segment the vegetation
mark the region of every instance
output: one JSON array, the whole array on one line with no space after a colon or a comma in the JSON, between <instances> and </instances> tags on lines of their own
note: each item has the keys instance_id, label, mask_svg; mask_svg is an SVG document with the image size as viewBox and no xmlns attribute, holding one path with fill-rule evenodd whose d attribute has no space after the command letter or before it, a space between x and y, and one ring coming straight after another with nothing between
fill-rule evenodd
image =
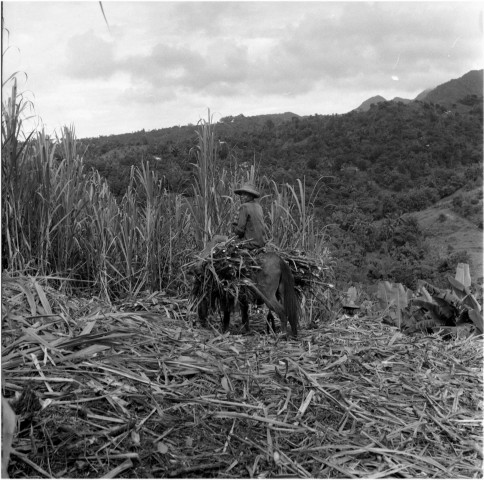
<instances>
[{"instance_id":1,"label":"vegetation","mask_svg":"<svg viewBox=\"0 0 484 480\"><path fill-rule=\"evenodd\" d=\"M466 110L456 114L438 105L420 102L409 103L381 102L365 112L353 112L343 115L317 115L303 118L290 113L255 117L227 117L210 126L212 157L236 181L243 176L240 171L248 172L248 165L256 166L259 177L272 186L265 191L279 197L278 185L291 184L289 191L296 203L293 215L298 215L298 202L303 201L311 213L313 225L327 233L328 245L336 259L336 280L342 284L388 279L414 286L419 278L441 286L442 276L437 266L446 260L445 256L436 256L418 225L407 217L462 189L482 184L482 112L475 102ZM192 186L199 173L197 151L200 133L193 125L152 131L81 140L86 152L86 165L97 169L107 181L117 198L123 195L130 165L138 166L150 159L150 165L164 180L166 189L189 199L195 194ZM482 228L482 199L464 199L461 203L458 198L454 202L456 211ZM217 188L221 195L229 194L233 185L224 178ZM274 232L284 232L284 226L280 221ZM300 185L303 185L304 196L302 200ZM218 219L210 228L221 224Z\"/></svg>"},{"instance_id":2,"label":"vegetation","mask_svg":"<svg viewBox=\"0 0 484 480\"><path fill-rule=\"evenodd\" d=\"M281 342L277 336L239 336L234 324L229 337L197 327L188 300L190 285L183 268L214 234L228 232L236 207L231 194L236 183L257 179L273 242L283 249L294 248L328 260L328 244L338 256L339 281L355 278L356 273L374 279L393 277L410 283L418 266L420 279L434 271L425 261L426 246L415 218L401 213L438 197L441 184L429 185L416 177L412 187L393 192L344 164L302 162L293 141L284 142L296 161L283 157L282 168L261 152L246 159L247 146L219 142L219 124L202 120L190 145L179 138L169 154L181 160L172 177L145 155L126 165L126 183L116 192L110 175L93 166L75 137L74 127L64 128L59 138L51 139L42 131L24 136L21 120L25 106L14 85L2 108L2 392L20 420L13 439L9 472L13 478L159 477L254 477L421 476L474 477L481 473L482 429L476 414L482 406L482 350L480 340L458 333L445 346L438 336L405 336L376 317L338 317L332 305L332 290L326 291L331 317L322 326L313 305L304 305L304 329L298 342ZM297 119L288 123L267 122L268 139L277 138L273 130L296 127ZM456 175L467 175L478 162L453 164ZM294 176L299 165L308 165L318 176ZM187 184L173 181L179 168L191 173ZM376 204L374 198L392 199L398 210ZM472 312L459 303L451 313L471 317ZM384 164L375 164L375 173L386 169ZM332 137L341 136L335 126Z\"/></svg>"},{"instance_id":3,"label":"vegetation","mask_svg":"<svg viewBox=\"0 0 484 480\"><path fill-rule=\"evenodd\" d=\"M88 288L108 299L137 295L142 290L188 293L189 285L183 268L214 234L230 232L236 209L232 196L235 185L246 179L254 179L256 168L222 164L211 119L200 122L197 143L190 152L195 161L191 196L170 191L165 179L151 169L150 160L130 167L127 188L122 197L115 197L99 171L87 168L78 148L73 128L64 128L61 138L52 141L41 132L20 142L20 113L23 107L21 98L16 96L15 85L2 118L3 137L2 160L3 175L2 208L2 265L5 270L27 272L36 275L56 275L61 289ZM304 184L299 182L297 191L290 185L279 185L261 177L259 186L266 195L261 201L268 213L268 225L273 241L284 249L287 245L317 253L325 252L324 232L316 227L313 216L305 203L306 194Z\"/></svg>"}]
</instances>

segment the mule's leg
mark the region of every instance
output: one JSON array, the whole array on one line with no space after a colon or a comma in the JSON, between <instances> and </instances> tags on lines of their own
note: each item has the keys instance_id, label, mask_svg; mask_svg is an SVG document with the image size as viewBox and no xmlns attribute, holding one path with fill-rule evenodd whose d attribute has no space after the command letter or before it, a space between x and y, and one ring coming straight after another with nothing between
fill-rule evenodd
<instances>
[{"instance_id":1,"label":"mule's leg","mask_svg":"<svg viewBox=\"0 0 484 480\"><path fill-rule=\"evenodd\" d=\"M222 329L223 333L227 332L229 328L230 320L230 302L226 299L221 299L220 304L221 308L223 312Z\"/></svg>"},{"instance_id":2,"label":"mule's leg","mask_svg":"<svg viewBox=\"0 0 484 480\"><path fill-rule=\"evenodd\" d=\"M255 277L256 285L254 289L258 295L262 298L268 307L280 318L281 324L281 331L283 335L287 335L287 322L290 321L290 336L297 337L297 299L293 288L294 281L289 267L276 254L268 253L261 258L260 263L261 268ZM277 299L283 300L283 303Z\"/></svg>"},{"instance_id":3,"label":"mule's leg","mask_svg":"<svg viewBox=\"0 0 484 480\"><path fill-rule=\"evenodd\" d=\"M287 329L288 317L286 313L286 306L281 303L279 303L281 310L280 312L276 310L276 312L279 316L281 323L281 330L286 337L287 335ZM297 330L295 330L293 325L289 321L289 333L290 337L295 338L297 337ZM278 288L278 293L281 298L286 298L285 293L285 288L283 283L281 282Z\"/></svg>"},{"instance_id":4,"label":"mule's leg","mask_svg":"<svg viewBox=\"0 0 484 480\"><path fill-rule=\"evenodd\" d=\"M283 293L283 286L279 284L280 271L271 265L268 268L265 264L263 268L257 275L257 288L259 289L259 293L269 309L270 313L274 312L279 317L281 324L281 331L284 336L287 332L287 318L283 305L275 295L279 293L280 298L284 298ZM274 329L274 320L272 320L273 327Z\"/></svg>"},{"instance_id":5,"label":"mule's leg","mask_svg":"<svg viewBox=\"0 0 484 480\"><path fill-rule=\"evenodd\" d=\"M208 311L208 302L206 299L202 299L199 304L198 307L198 316L200 323L202 327L206 327L207 323Z\"/></svg>"},{"instance_id":6,"label":"mule's leg","mask_svg":"<svg viewBox=\"0 0 484 480\"><path fill-rule=\"evenodd\" d=\"M249 309L249 303L245 300L240 299L239 302L241 313L242 323L245 328L245 332L249 332L249 317L248 313Z\"/></svg>"},{"instance_id":7,"label":"mule's leg","mask_svg":"<svg viewBox=\"0 0 484 480\"><path fill-rule=\"evenodd\" d=\"M261 271L265 272L264 282L261 286L265 288L267 297L275 304L274 312L280 317L281 323L281 329L284 335L287 333L287 324L289 321L290 327L290 336L296 339L297 335L298 307L298 301L294 287L294 279L289 265L276 255L267 255L264 267Z\"/></svg>"},{"instance_id":8,"label":"mule's leg","mask_svg":"<svg viewBox=\"0 0 484 480\"><path fill-rule=\"evenodd\" d=\"M279 318L281 323L281 332L285 335L287 331L287 317L285 313L283 305L276 299L275 294L271 294L266 290L264 293L264 301L269 309L271 316L273 311ZM272 325L274 329L274 318L272 317ZM258 292L263 293L262 288L260 288ZM270 320L269 313L266 319Z\"/></svg>"},{"instance_id":9,"label":"mule's leg","mask_svg":"<svg viewBox=\"0 0 484 480\"><path fill-rule=\"evenodd\" d=\"M229 328L230 320L230 309L226 308L225 310L224 308L223 314L222 329L223 333L227 332Z\"/></svg>"},{"instance_id":10,"label":"mule's leg","mask_svg":"<svg viewBox=\"0 0 484 480\"><path fill-rule=\"evenodd\" d=\"M285 313L284 307L282 303L278 302L278 303L280 307L280 312L276 312L279 316L281 324L281 330L284 336L288 335L287 334L287 317ZM274 298L276 298L276 293L278 293L280 298L284 298L283 293L284 295L284 288L282 284L279 284L278 288L278 292L274 293ZM292 335L292 330L291 333Z\"/></svg>"},{"instance_id":11,"label":"mule's leg","mask_svg":"<svg viewBox=\"0 0 484 480\"><path fill-rule=\"evenodd\" d=\"M284 305L278 300L277 296L280 298L284 298L284 285L279 283L280 273L280 268L272 265L268 266L264 265L261 272L258 273L257 278L257 287L259 290L259 294L262 294L264 301L270 310L271 310L279 317L281 325L281 332L283 336L287 336L287 323L288 319L285 310ZM293 332L291 327L289 335L294 336Z\"/></svg>"},{"instance_id":12,"label":"mule's leg","mask_svg":"<svg viewBox=\"0 0 484 480\"><path fill-rule=\"evenodd\" d=\"M285 313L283 305L276 298L275 294L271 295L267 295L270 304L266 305L270 308L267 318L269 320L271 320L272 327L275 331L275 325L274 318L272 311L277 315L280 320L281 326L281 333L286 336L287 332L287 317Z\"/></svg>"},{"instance_id":13,"label":"mule's leg","mask_svg":"<svg viewBox=\"0 0 484 480\"><path fill-rule=\"evenodd\" d=\"M294 283L294 278L288 264L281 259L280 260L281 274L279 286L279 295L282 300L283 298L284 310L286 317L290 324L291 335L293 338L297 338L297 327L299 315L298 299L296 293Z\"/></svg>"}]
</instances>

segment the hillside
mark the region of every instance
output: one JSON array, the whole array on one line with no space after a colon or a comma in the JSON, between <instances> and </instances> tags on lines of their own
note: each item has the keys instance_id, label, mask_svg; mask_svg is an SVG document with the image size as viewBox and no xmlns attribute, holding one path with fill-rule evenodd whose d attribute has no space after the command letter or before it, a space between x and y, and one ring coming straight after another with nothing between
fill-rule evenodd
<instances>
[{"instance_id":1,"label":"hillside","mask_svg":"<svg viewBox=\"0 0 484 480\"><path fill-rule=\"evenodd\" d=\"M372 105L387 101L383 96L379 95L370 98L366 100L357 108L353 111L360 112L365 112L369 110Z\"/></svg>"},{"instance_id":2,"label":"hillside","mask_svg":"<svg viewBox=\"0 0 484 480\"><path fill-rule=\"evenodd\" d=\"M460 257L443 244L439 258L432 256L432 248L425 241L425 227L416 220L402 223L402 214L418 214L467 185L482 184L482 104L466 97L461 100L462 111L449 111L447 107L421 101L407 103L382 101L361 112L354 111L343 115L316 115L301 117L291 113L246 117L242 115L226 117L213 126L218 170L238 168L242 171L252 165L256 166L259 180L265 177L277 184L295 184L296 179L304 180L307 204L313 205L316 222L327 227L332 250L338 259L337 272L342 282L363 282L384 279L397 279L411 286L419 277L438 283ZM120 200L126 191L132 166L150 166L163 180L163 187L170 192L191 196L198 139L196 125L178 127L82 140L86 151L85 162L106 178L114 194ZM453 211L471 222L482 232L482 223L475 219L482 215L482 204L460 201L453 205ZM461 243L456 237L447 241ZM475 250L470 245L468 254Z\"/></svg>"},{"instance_id":3,"label":"hillside","mask_svg":"<svg viewBox=\"0 0 484 480\"><path fill-rule=\"evenodd\" d=\"M416 96L414 100L419 101L424 101L426 96L433 90L433 88L429 88L427 89L426 89Z\"/></svg>"},{"instance_id":4,"label":"hillside","mask_svg":"<svg viewBox=\"0 0 484 480\"><path fill-rule=\"evenodd\" d=\"M454 105L460 103L463 99L469 101L474 97L476 101L479 101L483 95L483 70L474 70L457 79L453 79L431 90L422 100L426 102L431 102L435 104L439 104L450 108ZM470 103L472 106L474 103Z\"/></svg>"},{"instance_id":5,"label":"hillside","mask_svg":"<svg viewBox=\"0 0 484 480\"><path fill-rule=\"evenodd\" d=\"M268 125L273 127L278 126L286 122L294 121L292 120L302 118L301 116L291 112L286 112L281 114L263 114L251 117L247 117L241 114L236 116L231 116L223 117L220 121L220 123L227 124L237 124L237 126L245 126L252 129L263 128Z\"/></svg>"},{"instance_id":6,"label":"hillside","mask_svg":"<svg viewBox=\"0 0 484 480\"><path fill-rule=\"evenodd\" d=\"M368 111L371 107L372 105L377 104L388 101L383 97L379 95L377 95L363 102L359 107L354 110L356 112L364 112ZM390 101L395 102L400 102L406 104L407 104L413 101L412 100L400 97L395 97Z\"/></svg>"},{"instance_id":7,"label":"hillside","mask_svg":"<svg viewBox=\"0 0 484 480\"><path fill-rule=\"evenodd\" d=\"M428 208L414 213L427 240L440 255L444 256L449 253L457 253L467 252L470 260L470 271L473 282L483 285L483 230L477 226L475 222L460 215L455 210L455 199L462 198L472 200L479 199L476 203L480 210L480 219L482 223L482 196L483 190L482 185L469 190L460 189L453 194L440 200Z\"/></svg>"},{"instance_id":8,"label":"hillside","mask_svg":"<svg viewBox=\"0 0 484 480\"><path fill-rule=\"evenodd\" d=\"M469 72L457 79L453 79L440 85L435 88L429 88L420 93L413 101L425 102L442 105L451 110L461 112L469 110L480 102L482 105L483 89L483 70L475 70ZM387 101L383 96L377 95L364 101L355 111L362 112L369 110L372 104L377 104L381 102ZM392 101L397 102L410 103L412 100L399 97L395 97Z\"/></svg>"},{"instance_id":9,"label":"hillside","mask_svg":"<svg viewBox=\"0 0 484 480\"><path fill-rule=\"evenodd\" d=\"M410 103L412 100L400 97L394 97L392 101L397 102L401 102L405 104Z\"/></svg>"}]
</instances>

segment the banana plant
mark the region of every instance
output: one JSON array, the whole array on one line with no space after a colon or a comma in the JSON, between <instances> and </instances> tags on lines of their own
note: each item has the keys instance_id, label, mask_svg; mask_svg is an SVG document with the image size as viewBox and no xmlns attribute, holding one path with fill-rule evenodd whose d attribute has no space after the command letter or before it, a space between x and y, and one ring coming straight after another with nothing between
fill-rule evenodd
<instances>
[{"instance_id":1,"label":"banana plant","mask_svg":"<svg viewBox=\"0 0 484 480\"><path fill-rule=\"evenodd\" d=\"M411 300L408 305L402 312L402 329L408 333L411 333L419 330L424 331L431 331L432 328L439 327L446 329L460 327L467 324L473 325L478 335L483 334L483 318L480 312L481 308L479 304L468 288L459 281L451 277L447 277L451 289L440 289L424 281L419 281L419 290L426 292L425 296L419 297Z\"/></svg>"}]
</instances>

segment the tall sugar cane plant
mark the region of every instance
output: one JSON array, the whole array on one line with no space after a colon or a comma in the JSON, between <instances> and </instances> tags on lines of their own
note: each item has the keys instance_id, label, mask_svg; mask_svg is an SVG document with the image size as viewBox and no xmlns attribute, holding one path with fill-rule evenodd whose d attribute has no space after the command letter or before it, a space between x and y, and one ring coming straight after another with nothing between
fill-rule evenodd
<instances>
[{"instance_id":1,"label":"tall sugar cane plant","mask_svg":"<svg viewBox=\"0 0 484 480\"><path fill-rule=\"evenodd\" d=\"M116 249L117 226L119 222L120 210L104 179L95 171L90 175L86 191L87 201L84 212L85 218L78 240L83 254L83 268L78 270L84 279L92 282L95 289L106 298L111 298L118 283L119 265L119 253Z\"/></svg>"},{"instance_id":2,"label":"tall sugar cane plant","mask_svg":"<svg viewBox=\"0 0 484 480\"><path fill-rule=\"evenodd\" d=\"M190 231L188 219L188 212L183 207L182 195L169 193L164 187L163 180L154 172L150 170L149 163L143 164L138 171L138 196L144 199L144 206L141 216L142 221L139 228L142 249L144 250L144 262L143 269L145 276L144 282L152 290L157 290L176 284L180 271L180 266L185 263L187 254L193 250L193 236Z\"/></svg>"},{"instance_id":3,"label":"tall sugar cane plant","mask_svg":"<svg viewBox=\"0 0 484 480\"><path fill-rule=\"evenodd\" d=\"M29 231L24 228L20 219L29 218L32 196L32 175L28 162L29 142L34 132L29 133L26 138L23 138L22 118L29 106L22 96L17 94L17 80L13 78L11 96L2 96L2 149L1 153L2 165L2 269L9 268L15 270L23 270L29 263L31 247Z\"/></svg>"},{"instance_id":4,"label":"tall sugar cane plant","mask_svg":"<svg viewBox=\"0 0 484 480\"><path fill-rule=\"evenodd\" d=\"M299 179L296 180L296 187L289 184L277 185L272 179L264 178L265 182L272 193L268 207L268 226L274 243L284 249L297 249L307 251L317 255L328 256L325 231L315 221L312 199L314 192L309 198L309 205L306 200L307 196L305 183Z\"/></svg>"},{"instance_id":5,"label":"tall sugar cane plant","mask_svg":"<svg viewBox=\"0 0 484 480\"><path fill-rule=\"evenodd\" d=\"M229 223L230 216L232 209L232 198L230 189L232 182L227 177L227 172L218 164L218 143L215 138L213 119L208 110L208 119L199 121L199 129L196 133L198 137L198 144L194 149L197 161L195 168L196 173L193 188L194 192L193 201L189 206L195 231L195 237L198 248L203 248L213 235L227 233L226 228Z\"/></svg>"},{"instance_id":6,"label":"tall sugar cane plant","mask_svg":"<svg viewBox=\"0 0 484 480\"><path fill-rule=\"evenodd\" d=\"M182 266L194 251L200 250L213 235L230 233L237 206L232 199L235 187L246 181L252 181L264 194L261 202L266 211L272 238L280 247L323 251L323 245L312 215L305 201L305 185L299 181L296 188L289 185L279 186L267 179L256 183L255 165L247 171L236 164L223 167L218 158L219 143L215 140L214 125L209 111L208 120L199 122L196 171L193 187L193 197L187 198L168 192L163 182L150 168L149 162L131 170L128 189L121 201L117 202L105 181L97 171L87 172L77 149L74 127L63 128L60 138L50 139L43 130L23 136L22 119L26 104L17 92L14 78L11 97L2 103L2 265L4 269L26 271L44 275L60 274L69 280L68 285L89 286L106 298L135 296L141 289L183 291L186 287Z\"/></svg>"}]
</instances>

